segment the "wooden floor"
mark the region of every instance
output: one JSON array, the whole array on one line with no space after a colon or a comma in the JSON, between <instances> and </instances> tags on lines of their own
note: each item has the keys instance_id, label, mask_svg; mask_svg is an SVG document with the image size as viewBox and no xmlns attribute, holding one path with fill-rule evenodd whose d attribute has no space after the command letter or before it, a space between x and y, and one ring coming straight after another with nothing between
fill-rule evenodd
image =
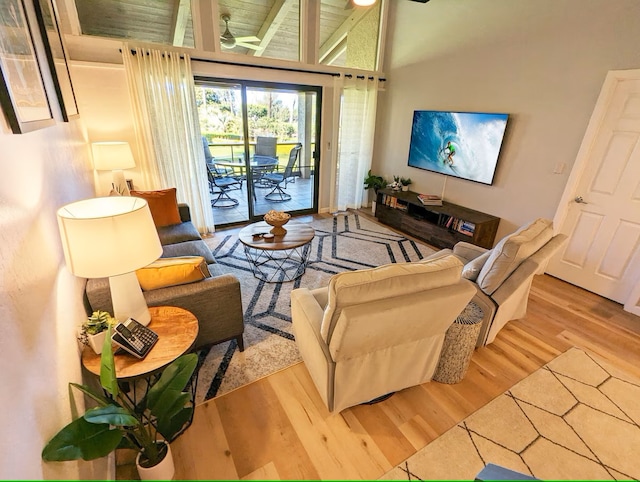
<instances>
[{"instance_id":1,"label":"wooden floor","mask_svg":"<svg viewBox=\"0 0 640 482\"><path fill-rule=\"evenodd\" d=\"M382 403L355 407L331 415L324 406L303 363L298 364L207 402L196 409L194 423L172 446L176 467L176 479L376 479L510 387L573 345L603 356L614 364L640 375L640 318L623 311L620 305L549 276L536 276L531 292L527 316L523 319L510 322L498 335L493 344L476 350L466 377L460 384L450 385L433 382L401 391Z\"/></svg>"}]
</instances>

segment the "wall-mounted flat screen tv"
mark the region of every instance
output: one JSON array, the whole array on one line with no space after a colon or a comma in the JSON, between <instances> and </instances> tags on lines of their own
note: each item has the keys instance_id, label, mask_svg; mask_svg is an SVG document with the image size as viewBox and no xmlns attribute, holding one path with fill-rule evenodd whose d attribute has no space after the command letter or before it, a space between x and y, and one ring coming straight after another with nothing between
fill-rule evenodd
<instances>
[{"instance_id":1,"label":"wall-mounted flat screen tv","mask_svg":"<svg viewBox=\"0 0 640 482\"><path fill-rule=\"evenodd\" d=\"M414 112L408 162L409 166L490 185L492 185L509 114L492 113L451 112L418 110Z\"/></svg>"}]
</instances>

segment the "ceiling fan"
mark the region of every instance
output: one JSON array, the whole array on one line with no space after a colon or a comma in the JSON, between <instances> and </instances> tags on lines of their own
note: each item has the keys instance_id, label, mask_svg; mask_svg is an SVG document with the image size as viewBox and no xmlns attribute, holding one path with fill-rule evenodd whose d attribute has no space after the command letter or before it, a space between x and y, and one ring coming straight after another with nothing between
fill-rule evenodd
<instances>
[{"instance_id":1,"label":"ceiling fan","mask_svg":"<svg viewBox=\"0 0 640 482\"><path fill-rule=\"evenodd\" d=\"M345 9L350 9L356 6L365 6L363 7L371 6L375 4L377 0L347 0L346 4ZM413 1L421 3L426 3L430 0L411 0L409 1Z\"/></svg>"},{"instance_id":2,"label":"ceiling fan","mask_svg":"<svg viewBox=\"0 0 640 482\"><path fill-rule=\"evenodd\" d=\"M259 42L262 40L255 36L250 36L236 37L230 32L228 24L230 20L230 14L224 14L220 17L225 23L226 27L224 33L220 37L220 42L223 48L231 49L237 46L239 47L243 47L254 50L262 50L262 47L249 43L250 42Z\"/></svg>"}]
</instances>

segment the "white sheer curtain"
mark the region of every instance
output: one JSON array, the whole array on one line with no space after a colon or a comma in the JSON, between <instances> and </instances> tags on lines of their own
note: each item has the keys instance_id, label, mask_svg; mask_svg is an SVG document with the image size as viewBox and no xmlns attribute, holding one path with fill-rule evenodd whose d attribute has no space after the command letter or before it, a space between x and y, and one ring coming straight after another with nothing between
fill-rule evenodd
<instances>
[{"instance_id":1,"label":"white sheer curtain","mask_svg":"<svg viewBox=\"0 0 640 482\"><path fill-rule=\"evenodd\" d=\"M353 78L346 78L341 76L334 81L334 89L340 96L340 121L336 170L336 182L331 211L333 212L349 208L356 209L366 203L364 185L364 179L371 165L374 136L378 86L378 78L371 79L359 77Z\"/></svg>"},{"instance_id":2,"label":"white sheer curtain","mask_svg":"<svg viewBox=\"0 0 640 482\"><path fill-rule=\"evenodd\" d=\"M140 148L140 162L144 183L143 189L151 190L176 187L178 200L189 205L193 222L200 233L214 232L214 222L196 104L190 57L186 54L148 49L132 49L125 45L123 49L123 57L136 124L138 144Z\"/></svg>"}]
</instances>

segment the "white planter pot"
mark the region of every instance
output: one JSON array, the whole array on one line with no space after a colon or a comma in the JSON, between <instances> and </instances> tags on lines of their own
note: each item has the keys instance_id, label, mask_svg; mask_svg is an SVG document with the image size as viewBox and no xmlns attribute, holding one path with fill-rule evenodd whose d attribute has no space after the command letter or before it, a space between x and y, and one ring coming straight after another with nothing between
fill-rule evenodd
<instances>
[{"instance_id":1,"label":"white planter pot","mask_svg":"<svg viewBox=\"0 0 640 482\"><path fill-rule=\"evenodd\" d=\"M165 442L159 442L167 445L167 453L162 461L158 464L152 467L146 468L140 465L141 452L137 454L136 461L137 470L141 480L172 480L175 473L175 468L170 445Z\"/></svg>"},{"instance_id":2,"label":"white planter pot","mask_svg":"<svg viewBox=\"0 0 640 482\"><path fill-rule=\"evenodd\" d=\"M95 335L87 335L89 344L90 346L96 354L101 354L107 331L102 332Z\"/></svg>"},{"instance_id":3,"label":"white planter pot","mask_svg":"<svg viewBox=\"0 0 640 482\"><path fill-rule=\"evenodd\" d=\"M406 186L402 186L402 190L403 192L407 192L409 190L409 186L408 185Z\"/></svg>"}]
</instances>

